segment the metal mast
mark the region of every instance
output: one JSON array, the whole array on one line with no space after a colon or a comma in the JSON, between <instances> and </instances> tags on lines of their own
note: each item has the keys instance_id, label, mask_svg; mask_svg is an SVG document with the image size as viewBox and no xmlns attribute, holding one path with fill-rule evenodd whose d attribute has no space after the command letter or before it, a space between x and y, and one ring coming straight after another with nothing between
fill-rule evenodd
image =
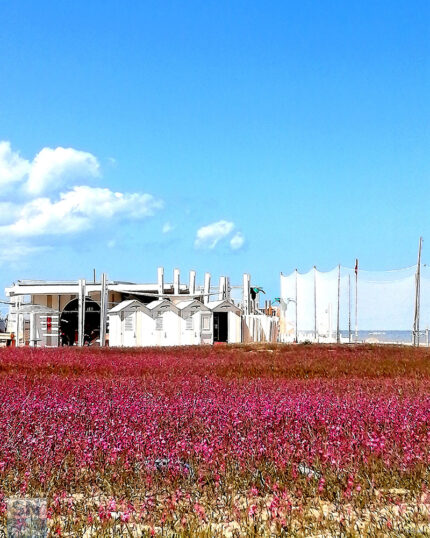
<instances>
[{"instance_id":1,"label":"metal mast","mask_svg":"<svg viewBox=\"0 0 430 538\"><path fill-rule=\"evenodd\" d=\"M317 341L317 314L317 298L316 279L316 272L317 270L315 265L314 267L314 338L316 343Z\"/></svg>"},{"instance_id":2,"label":"metal mast","mask_svg":"<svg viewBox=\"0 0 430 538\"><path fill-rule=\"evenodd\" d=\"M338 268L338 279L337 300L337 322L336 343L340 343L341 340L340 335L340 293L341 273L341 267L339 263Z\"/></svg>"},{"instance_id":3,"label":"metal mast","mask_svg":"<svg viewBox=\"0 0 430 538\"><path fill-rule=\"evenodd\" d=\"M419 243L418 256L416 273L415 278L415 309L414 313L413 336L413 341L415 346L419 346L419 339L420 309L420 287L421 265L421 259L422 243L423 239L420 236Z\"/></svg>"},{"instance_id":4,"label":"metal mast","mask_svg":"<svg viewBox=\"0 0 430 538\"><path fill-rule=\"evenodd\" d=\"M297 344L298 342L298 271L296 267L295 274L295 340Z\"/></svg>"},{"instance_id":5,"label":"metal mast","mask_svg":"<svg viewBox=\"0 0 430 538\"><path fill-rule=\"evenodd\" d=\"M355 268L355 340L357 343L358 339L358 277L359 263L358 259L356 259Z\"/></svg>"}]
</instances>

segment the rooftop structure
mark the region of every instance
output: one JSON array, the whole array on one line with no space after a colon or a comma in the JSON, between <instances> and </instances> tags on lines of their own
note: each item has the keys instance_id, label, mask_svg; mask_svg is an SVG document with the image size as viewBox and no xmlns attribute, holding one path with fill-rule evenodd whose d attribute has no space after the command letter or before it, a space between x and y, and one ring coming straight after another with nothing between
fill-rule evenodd
<instances>
[{"instance_id":1,"label":"rooftop structure","mask_svg":"<svg viewBox=\"0 0 430 538\"><path fill-rule=\"evenodd\" d=\"M226 335L235 333L234 342L242 331L229 319L230 333L226 332L226 322L222 321L223 313L231 312L238 316L259 313L258 304L258 297L250 286L250 275L245 273L242 286L232 286L228 277L224 276L220 277L218 286L211 286L211 275L205 272L203 285L196 285L196 272L191 270L186 283L181 283L179 269L174 269L172 282L165 282L164 268L158 267L156 283L139 283L111 280L103 273L100 280L91 282L83 280L65 281L18 280L5 290L10 302L7 331L15 333L17 345L47 346L96 344L104 346L109 338L108 313L114 315L131 309L144 307L147 312L159 313L163 308L174 312L176 316L186 315L194 306L195 310L204 310L197 305L208 307L212 313L214 335L210 338L229 341ZM179 336L169 340L176 343L180 341ZM197 337L188 341L199 342L201 337Z\"/></svg>"}]
</instances>

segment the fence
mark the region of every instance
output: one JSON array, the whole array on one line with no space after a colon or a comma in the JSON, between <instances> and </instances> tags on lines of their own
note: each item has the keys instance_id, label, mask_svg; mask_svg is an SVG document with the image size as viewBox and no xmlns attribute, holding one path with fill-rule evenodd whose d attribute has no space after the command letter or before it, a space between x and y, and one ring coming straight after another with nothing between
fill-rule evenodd
<instances>
[{"instance_id":1,"label":"fence","mask_svg":"<svg viewBox=\"0 0 430 538\"><path fill-rule=\"evenodd\" d=\"M420 301L416 302L417 284L417 265L398 270L374 272L339 266L328 272L319 271L315 268L304 274L295 271L289 275L281 275L280 341L286 342L307 340L321 342L347 341L390 342L412 343L414 334L415 309L417 305L421 331L416 333L422 343L428 343L430 320L430 267L420 265L418 295Z\"/></svg>"}]
</instances>

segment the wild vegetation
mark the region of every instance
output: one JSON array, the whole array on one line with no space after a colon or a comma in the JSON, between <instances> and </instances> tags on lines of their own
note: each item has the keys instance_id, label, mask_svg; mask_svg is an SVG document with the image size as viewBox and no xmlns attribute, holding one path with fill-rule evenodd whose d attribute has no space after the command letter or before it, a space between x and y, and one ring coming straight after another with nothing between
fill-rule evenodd
<instances>
[{"instance_id":1,"label":"wild vegetation","mask_svg":"<svg viewBox=\"0 0 430 538\"><path fill-rule=\"evenodd\" d=\"M8 497L47 497L49 530L51 536L215 536L284 535L293 536L421 536L430 535L430 353L427 349L367 346L265 346L210 347L132 350L95 349L2 349L0 355L0 516L5 525Z\"/></svg>"}]
</instances>

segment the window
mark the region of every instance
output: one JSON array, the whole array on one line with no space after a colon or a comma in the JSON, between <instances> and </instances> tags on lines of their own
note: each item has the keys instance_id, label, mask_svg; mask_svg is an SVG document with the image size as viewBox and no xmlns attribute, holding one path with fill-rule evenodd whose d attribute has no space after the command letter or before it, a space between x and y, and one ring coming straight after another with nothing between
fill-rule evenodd
<instances>
[{"instance_id":1,"label":"window","mask_svg":"<svg viewBox=\"0 0 430 538\"><path fill-rule=\"evenodd\" d=\"M163 330L163 317L160 313L156 318L156 330L160 331Z\"/></svg>"},{"instance_id":2,"label":"window","mask_svg":"<svg viewBox=\"0 0 430 538\"><path fill-rule=\"evenodd\" d=\"M186 319L186 330L193 330L194 327L193 318L191 315L187 318Z\"/></svg>"},{"instance_id":3,"label":"window","mask_svg":"<svg viewBox=\"0 0 430 538\"><path fill-rule=\"evenodd\" d=\"M203 315L202 318L202 330L209 331L210 329L210 316L208 315Z\"/></svg>"}]
</instances>

